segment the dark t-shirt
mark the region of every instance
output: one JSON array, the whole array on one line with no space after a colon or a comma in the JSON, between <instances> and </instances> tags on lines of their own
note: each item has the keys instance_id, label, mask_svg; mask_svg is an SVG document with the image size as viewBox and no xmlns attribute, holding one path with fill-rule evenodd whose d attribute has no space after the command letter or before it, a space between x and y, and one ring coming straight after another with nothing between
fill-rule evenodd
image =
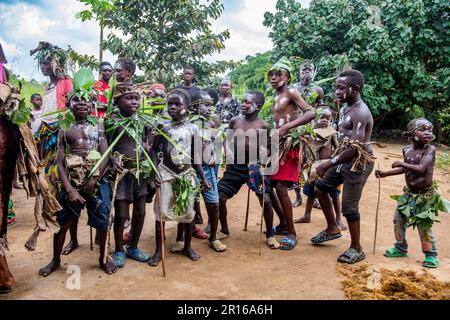
<instances>
[{"instance_id":1,"label":"dark t-shirt","mask_svg":"<svg viewBox=\"0 0 450 320\"><path fill-rule=\"evenodd\" d=\"M186 87L182 84L180 84L175 87L178 89L182 89L188 92L191 96L192 98L192 96L194 93L194 92L202 90L198 87L199 86L193 85L190 87Z\"/></svg>"}]
</instances>

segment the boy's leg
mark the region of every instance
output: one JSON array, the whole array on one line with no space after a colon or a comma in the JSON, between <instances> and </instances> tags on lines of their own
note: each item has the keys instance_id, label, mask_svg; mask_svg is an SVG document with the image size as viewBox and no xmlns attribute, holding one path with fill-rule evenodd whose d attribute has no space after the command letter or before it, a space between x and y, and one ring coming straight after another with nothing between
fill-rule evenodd
<instances>
[{"instance_id":1,"label":"boy's leg","mask_svg":"<svg viewBox=\"0 0 450 320\"><path fill-rule=\"evenodd\" d=\"M305 209L304 216L300 218L294 220L294 223L310 223L311 221L311 215L314 202L315 198L307 197L307 199Z\"/></svg>"},{"instance_id":2,"label":"boy's leg","mask_svg":"<svg viewBox=\"0 0 450 320\"><path fill-rule=\"evenodd\" d=\"M193 226L194 222L193 221L190 223L181 223L179 224L184 225L185 232L184 245L183 253L191 259L191 260L196 261L200 259L200 257L191 247L192 234L193 230Z\"/></svg>"},{"instance_id":3,"label":"boy's leg","mask_svg":"<svg viewBox=\"0 0 450 320\"><path fill-rule=\"evenodd\" d=\"M203 224L203 218L201 214L200 202L198 198L196 198L194 202L195 220L194 219L195 224Z\"/></svg>"},{"instance_id":4,"label":"boy's leg","mask_svg":"<svg viewBox=\"0 0 450 320\"><path fill-rule=\"evenodd\" d=\"M52 260L48 265L44 267L39 270L39 275L46 277L52 273L60 267L61 255L62 250L64 243L66 234L71 225L70 221L68 224L60 226L60 230L54 234L53 239L53 256Z\"/></svg>"},{"instance_id":5,"label":"boy's leg","mask_svg":"<svg viewBox=\"0 0 450 320\"><path fill-rule=\"evenodd\" d=\"M63 248L62 253L64 255L68 255L76 249L77 249L79 245L77 237L77 231L79 218L77 216L77 218L73 220L70 226L70 242Z\"/></svg>"},{"instance_id":6,"label":"boy's leg","mask_svg":"<svg viewBox=\"0 0 450 320\"><path fill-rule=\"evenodd\" d=\"M273 210L271 201L270 196L270 194L266 193L264 193L264 199L262 195L258 195L258 199L260 203L261 207L263 204L263 200L264 202L264 212L263 212L265 224L266 224L266 239L274 237L273 232Z\"/></svg>"},{"instance_id":7,"label":"boy's leg","mask_svg":"<svg viewBox=\"0 0 450 320\"><path fill-rule=\"evenodd\" d=\"M292 206L294 207L298 207L302 205L303 200L301 194L301 189L299 184L297 182L292 189L294 190L296 195L296 199L292 202Z\"/></svg>"},{"instance_id":8,"label":"boy's leg","mask_svg":"<svg viewBox=\"0 0 450 320\"><path fill-rule=\"evenodd\" d=\"M296 232L293 221L293 216L292 205L289 197L288 190L288 182L284 181L276 181L276 189L277 195L280 201L282 209L284 213L286 219L288 234L286 237L291 240L297 241L297 237Z\"/></svg>"},{"instance_id":9,"label":"boy's leg","mask_svg":"<svg viewBox=\"0 0 450 320\"><path fill-rule=\"evenodd\" d=\"M177 235L176 240L177 242L181 241L182 243L184 236L184 226L183 226L179 223L178 222L177 229Z\"/></svg>"},{"instance_id":10,"label":"boy's leg","mask_svg":"<svg viewBox=\"0 0 450 320\"><path fill-rule=\"evenodd\" d=\"M423 229L419 227L418 230L422 246L422 250L426 257L423 263L423 266L426 267L434 268L438 266L439 262L437 259L438 254L437 249L436 243L436 239L433 232L431 228L427 230L423 230Z\"/></svg>"},{"instance_id":11,"label":"boy's leg","mask_svg":"<svg viewBox=\"0 0 450 320\"><path fill-rule=\"evenodd\" d=\"M280 201L276 193L277 192L270 192L270 197L273 209L277 215L279 219L279 225L275 227L277 230L282 231L287 230L287 227L286 218L283 211Z\"/></svg>"},{"instance_id":12,"label":"boy's leg","mask_svg":"<svg viewBox=\"0 0 450 320\"><path fill-rule=\"evenodd\" d=\"M107 231L96 230L96 235L97 235L100 248L100 253L99 262L100 268L106 272L107 274L111 274L116 272L117 271L117 267L113 260L106 257L106 263L102 262L105 261L105 248L107 244Z\"/></svg>"},{"instance_id":13,"label":"boy's leg","mask_svg":"<svg viewBox=\"0 0 450 320\"><path fill-rule=\"evenodd\" d=\"M129 203L125 200L116 200L114 203L115 208L114 225L115 252L123 252L124 250L122 245L122 241L124 228L124 224L127 216L127 212L129 212Z\"/></svg>"},{"instance_id":14,"label":"boy's leg","mask_svg":"<svg viewBox=\"0 0 450 320\"><path fill-rule=\"evenodd\" d=\"M227 205L228 195L223 192L219 192L219 218L221 226L221 232L226 235L229 235L229 230L227 220Z\"/></svg>"},{"instance_id":15,"label":"boy's leg","mask_svg":"<svg viewBox=\"0 0 450 320\"><path fill-rule=\"evenodd\" d=\"M334 210L336 219L336 222L340 229L343 231L347 230L347 228L343 222L342 219L341 207L340 194L337 188L336 188L329 193L330 197L331 197Z\"/></svg>"},{"instance_id":16,"label":"boy's leg","mask_svg":"<svg viewBox=\"0 0 450 320\"><path fill-rule=\"evenodd\" d=\"M150 259L147 263L151 266L157 266L162 256L162 243L161 230L161 226L160 221L156 220L155 221L155 238L156 248L155 253ZM165 227L165 221L161 224L163 225L163 230Z\"/></svg>"},{"instance_id":17,"label":"boy's leg","mask_svg":"<svg viewBox=\"0 0 450 320\"><path fill-rule=\"evenodd\" d=\"M142 196L136 200L133 204L132 222L131 227L132 238L128 247L128 248L133 249L137 248L138 243L140 238L145 220L146 210L145 208L146 204L146 196Z\"/></svg>"}]
</instances>

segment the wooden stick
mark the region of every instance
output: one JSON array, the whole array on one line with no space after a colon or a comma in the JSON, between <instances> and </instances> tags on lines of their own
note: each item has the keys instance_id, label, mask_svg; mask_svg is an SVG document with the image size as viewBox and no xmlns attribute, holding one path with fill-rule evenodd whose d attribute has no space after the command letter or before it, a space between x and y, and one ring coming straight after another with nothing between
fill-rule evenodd
<instances>
[{"instance_id":1,"label":"wooden stick","mask_svg":"<svg viewBox=\"0 0 450 320\"><path fill-rule=\"evenodd\" d=\"M250 188L248 188L247 200L246 213L245 223L244 230L242 231L247 231L248 222L249 214L249 210L250 194Z\"/></svg>"},{"instance_id":2,"label":"wooden stick","mask_svg":"<svg viewBox=\"0 0 450 320\"><path fill-rule=\"evenodd\" d=\"M161 253L161 258L163 274L163 277L166 277L165 258L165 243L163 226L163 222L162 205L161 192L161 188L159 187L157 193L158 191L158 197L160 209L160 225L161 249L160 247Z\"/></svg>"},{"instance_id":3,"label":"wooden stick","mask_svg":"<svg viewBox=\"0 0 450 320\"><path fill-rule=\"evenodd\" d=\"M379 206L380 202L381 186L381 178L378 178L378 195L376 211L375 224L374 245L373 243L373 253L375 256L376 244L377 236L378 222ZM380 165L378 161L378 170L380 170Z\"/></svg>"},{"instance_id":4,"label":"wooden stick","mask_svg":"<svg viewBox=\"0 0 450 320\"><path fill-rule=\"evenodd\" d=\"M262 194L262 211L260 223L260 229L259 246L259 256L261 256L262 244L262 229L264 213L265 206L264 205L265 203L264 198L265 192L264 194L265 188L264 177L262 174L262 183L263 187Z\"/></svg>"},{"instance_id":5,"label":"wooden stick","mask_svg":"<svg viewBox=\"0 0 450 320\"><path fill-rule=\"evenodd\" d=\"M90 227L90 250L93 251L93 240L92 227Z\"/></svg>"}]
</instances>

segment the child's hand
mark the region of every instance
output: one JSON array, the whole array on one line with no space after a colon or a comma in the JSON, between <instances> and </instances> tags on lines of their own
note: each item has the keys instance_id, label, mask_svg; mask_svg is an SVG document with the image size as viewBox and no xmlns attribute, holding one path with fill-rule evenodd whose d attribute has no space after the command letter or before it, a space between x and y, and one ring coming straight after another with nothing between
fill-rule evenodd
<instances>
[{"instance_id":1,"label":"child's hand","mask_svg":"<svg viewBox=\"0 0 450 320\"><path fill-rule=\"evenodd\" d=\"M382 178L386 177L385 173L381 170L375 170L375 174L376 178Z\"/></svg>"},{"instance_id":2,"label":"child's hand","mask_svg":"<svg viewBox=\"0 0 450 320\"><path fill-rule=\"evenodd\" d=\"M73 188L67 192L68 199L70 203L78 203L83 204L86 202L84 198Z\"/></svg>"},{"instance_id":3,"label":"child's hand","mask_svg":"<svg viewBox=\"0 0 450 320\"><path fill-rule=\"evenodd\" d=\"M113 164L112 170L113 174L119 173L119 174L123 172L124 169L121 163L118 159L115 159L114 163Z\"/></svg>"},{"instance_id":4,"label":"child's hand","mask_svg":"<svg viewBox=\"0 0 450 320\"><path fill-rule=\"evenodd\" d=\"M401 161L396 161L392 164L392 168L404 167L403 166L403 162Z\"/></svg>"},{"instance_id":5,"label":"child's hand","mask_svg":"<svg viewBox=\"0 0 450 320\"><path fill-rule=\"evenodd\" d=\"M96 185L97 181L95 178L91 178L83 187L81 190L81 193L85 196L90 196L93 192Z\"/></svg>"},{"instance_id":6,"label":"child's hand","mask_svg":"<svg viewBox=\"0 0 450 320\"><path fill-rule=\"evenodd\" d=\"M206 179L202 179L202 184L204 188L208 191L212 188L212 187L208 180Z\"/></svg>"}]
</instances>

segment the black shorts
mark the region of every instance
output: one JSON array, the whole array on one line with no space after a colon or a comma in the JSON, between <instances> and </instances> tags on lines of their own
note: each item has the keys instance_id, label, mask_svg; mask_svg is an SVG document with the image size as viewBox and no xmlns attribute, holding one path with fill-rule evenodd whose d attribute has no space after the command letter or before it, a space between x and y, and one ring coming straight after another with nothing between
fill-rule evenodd
<instances>
[{"instance_id":1,"label":"black shorts","mask_svg":"<svg viewBox=\"0 0 450 320\"><path fill-rule=\"evenodd\" d=\"M259 196L262 196L262 187L263 183L259 165L235 164L226 165L226 169L222 178L218 183L218 187L219 193L222 192L226 194L229 199L238 193L241 188L243 184L247 184L249 188ZM264 176L265 185L264 192L270 194L271 190L270 184L271 184L269 176Z\"/></svg>"},{"instance_id":2,"label":"black shorts","mask_svg":"<svg viewBox=\"0 0 450 320\"><path fill-rule=\"evenodd\" d=\"M365 171L359 164L355 172L351 172L352 163L346 163L332 167L328 170L323 178L319 178L315 183L315 187L324 192L328 193L343 183L342 202L342 213L350 223L359 222L360 218L359 211L359 204L363 189L369 176L373 170L374 166L374 162L369 162Z\"/></svg>"},{"instance_id":3,"label":"black shorts","mask_svg":"<svg viewBox=\"0 0 450 320\"><path fill-rule=\"evenodd\" d=\"M130 173L126 173L124 177L120 181L117 187L115 200L124 200L131 203L148 194L148 189L147 182L143 178L141 174L139 178L139 184L137 179L134 174Z\"/></svg>"}]
</instances>

